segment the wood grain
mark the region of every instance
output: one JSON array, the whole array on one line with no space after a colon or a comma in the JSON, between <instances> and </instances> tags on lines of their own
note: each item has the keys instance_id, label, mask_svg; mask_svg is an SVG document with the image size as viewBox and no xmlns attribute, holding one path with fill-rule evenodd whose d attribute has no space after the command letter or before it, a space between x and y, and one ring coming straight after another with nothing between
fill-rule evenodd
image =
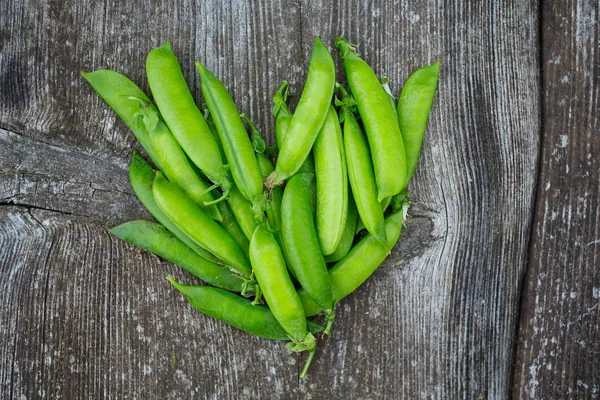
<instances>
[{"instance_id":1,"label":"wood grain","mask_svg":"<svg viewBox=\"0 0 600 400\"><path fill-rule=\"evenodd\" d=\"M524 286L516 350L512 393L515 398L545 399L550 398L600 399L600 293L600 113L599 104L600 70L599 31L600 3L591 1L543 2L542 17L543 124L544 128L541 169L528 269Z\"/></svg>"},{"instance_id":2,"label":"wood grain","mask_svg":"<svg viewBox=\"0 0 600 400\"><path fill-rule=\"evenodd\" d=\"M504 2L493 0L456 2L418 0L410 2L308 1L265 2L172 0L154 6L137 2L27 0L0 3L0 207L0 326L0 398L363 398L506 398L508 394L517 309L527 259L537 174L540 130L538 43L538 1ZM272 92L287 78L296 94L301 93L313 39L319 34L337 59L339 81L345 81L333 43L338 35L361 43L361 53L380 75L388 75L395 95L412 70L441 58L441 76L421 160L411 187L413 206L399 245L370 280L340 304L332 337L322 341L307 379L297 379L304 358L289 353L282 344L257 339L193 311L163 278L169 273L189 284L192 280L175 267L109 236L106 225L147 216L128 187L126 167L131 152L139 147L126 127L79 76L80 71L110 68L125 74L148 92L143 63L149 50L170 40L197 103L203 102L193 61L198 58L228 86L241 112L248 113L273 143Z\"/></svg>"},{"instance_id":3,"label":"wood grain","mask_svg":"<svg viewBox=\"0 0 600 400\"><path fill-rule=\"evenodd\" d=\"M168 273L189 284L194 282L176 267L110 236L102 224L90 222L86 219L40 210L30 210L14 207L1 207L0 212L0 242L3 256L0 260L0 296L4 306L0 318L0 342L2 346L0 361L0 398L158 398L206 397L230 398L258 393L293 393L297 388L298 361L279 343L255 338L194 311L164 278Z\"/></svg>"},{"instance_id":4,"label":"wood grain","mask_svg":"<svg viewBox=\"0 0 600 400\"><path fill-rule=\"evenodd\" d=\"M367 284L345 303L337 333L342 339L330 340L331 347L348 355L332 372L331 366L339 356L330 349L328 363L317 363L314 374L320 376L329 375L328 382L351 382L332 389L333 385L317 384L318 398L476 398L482 394L490 398L506 398L509 392L509 377L520 285L525 268L532 205L536 181L539 133L537 74L537 33L536 2L440 2L383 3L336 2L329 13L321 12L326 3L314 1L303 6L303 45L307 52L314 36L319 33L329 45L342 33L349 41L361 43L360 52L377 73L389 76L396 96L408 74L418 67L442 59L441 79L421 160L412 187L415 220L401 236L401 241L414 235L412 228L422 232L420 244L399 244L388 263Z\"/></svg>"}]
</instances>

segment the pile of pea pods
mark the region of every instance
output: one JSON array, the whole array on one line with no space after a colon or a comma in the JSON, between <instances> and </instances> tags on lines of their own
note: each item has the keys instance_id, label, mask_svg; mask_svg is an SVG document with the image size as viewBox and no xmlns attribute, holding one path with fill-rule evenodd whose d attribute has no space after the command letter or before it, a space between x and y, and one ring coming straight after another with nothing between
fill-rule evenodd
<instances>
[{"instance_id":1,"label":"pile of pea pods","mask_svg":"<svg viewBox=\"0 0 600 400\"><path fill-rule=\"evenodd\" d=\"M309 354L301 376L305 375L317 347L316 334L329 335L334 321L336 304L360 286L375 271L398 241L408 205L406 188L415 171L438 79L439 62L416 70L406 82L396 103L388 86L357 53L357 47L340 37L335 43L343 63L349 91L336 82L334 59L319 37L314 42L306 81L294 113L287 104L289 85L284 81L273 97L276 145L270 147L247 116L240 115L224 84L200 63L196 61L205 105L198 107L190 92L179 63L169 43L150 51L146 61L146 73L154 102L135 84L122 74L106 69L82 75L134 133L154 165L149 164L141 155L134 152L128 174L134 192L156 221L131 221L110 229L111 234L176 264L205 283L197 286L184 286L170 277L166 278L197 310L249 333L272 340L286 340L288 349ZM322 325L306 319L320 314Z\"/></svg>"}]
</instances>

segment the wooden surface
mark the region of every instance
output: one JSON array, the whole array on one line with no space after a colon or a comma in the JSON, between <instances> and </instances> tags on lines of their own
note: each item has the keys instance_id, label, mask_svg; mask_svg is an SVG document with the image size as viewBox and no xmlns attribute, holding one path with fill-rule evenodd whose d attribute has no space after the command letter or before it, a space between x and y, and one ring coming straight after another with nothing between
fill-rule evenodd
<instances>
[{"instance_id":1,"label":"wooden surface","mask_svg":"<svg viewBox=\"0 0 600 400\"><path fill-rule=\"evenodd\" d=\"M565 1L545 4L542 9L542 94L543 98L542 119L543 126L541 168L537 189L533 229L528 260L529 266L524 284L515 356L512 392L515 398L550 398L600 399L600 237L600 141L599 100L600 58L599 23L600 3Z\"/></svg>"},{"instance_id":2,"label":"wooden surface","mask_svg":"<svg viewBox=\"0 0 600 400\"><path fill-rule=\"evenodd\" d=\"M0 296L0 398L358 398L533 398L600 398L599 223L598 33L599 5L596 1L526 2L420 0L409 2L233 2L170 0L159 6L113 1L32 1L0 3ZM240 110L248 114L273 142L270 96L284 78L300 93L314 36L320 35L341 66L332 42L340 35L361 43L361 53L378 74L389 76L395 96L412 70L441 59L441 77L420 162L411 187L413 207L399 244L371 280L339 305L334 333L321 344L307 378L297 378L304 359L287 351L282 344L255 338L195 312L163 278L170 273L188 284L195 281L174 266L109 236L105 228L134 218L149 218L129 188L126 169L132 150L140 148L132 134L80 76L80 72L109 67L125 74L147 91L143 61L150 50L170 39L196 100L202 101L193 60L199 59L227 84Z\"/></svg>"}]
</instances>

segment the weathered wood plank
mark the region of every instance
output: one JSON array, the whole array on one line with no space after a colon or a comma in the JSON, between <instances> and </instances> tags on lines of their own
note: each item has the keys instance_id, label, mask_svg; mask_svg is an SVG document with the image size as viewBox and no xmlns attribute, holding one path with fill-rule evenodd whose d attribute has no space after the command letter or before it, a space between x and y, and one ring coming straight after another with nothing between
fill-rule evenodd
<instances>
[{"instance_id":1,"label":"weathered wood plank","mask_svg":"<svg viewBox=\"0 0 600 400\"><path fill-rule=\"evenodd\" d=\"M329 46L342 33L348 40L361 43L360 52L379 74L390 77L395 95L412 69L442 59L441 78L421 161L411 188L414 204L412 213L420 217L405 230L401 241L413 234L411 225L420 231L421 245L410 249L404 243L395 249L391 260L362 289L342 303L336 331L323 351L326 361L317 362L309 379L302 383L303 390L319 398L476 398L484 392L488 398L507 398L509 391L510 367L521 280L524 272L537 167L539 132L537 77L537 2L468 1L464 2L420 1L407 3L337 2L329 9L324 2L314 1L302 6L304 52L308 53L314 36L319 34Z\"/></svg>"},{"instance_id":2,"label":"weathered wood plank","mask_svg":"<svg viewBox=\"0 0 600 400\"><path fill-rule=\"evenodd\" d=\"M82 214L87 218L9 206L0 207L0 273L4 308L0 315L0 397L88 398L92 397L313 398L474 398L486 389L490 398L506 397L519 286L523 271L537 161L538 130L536 71L537 1L506 5L496 1L384 3L254 2L170 1L156 7L118 1L60 2L31 1L0 3L1 78L0 123L3 143L0 186L4 201ZM193 59L200 59L226 83L242 111L247 113L273 138L270 97L282 79L289 79L297 94L301 91L313 37L319 33L330 47L339 33L362 43L362 52L378 73L389 75L395 94L411 71L440 57L444 67L421 162L411 187L415 204L400 244L372 280L340 305L333 336L322 342L308 379L297 381L302 360L275 343L253 338L193 312L162 278L177 269L109 237L105 224L140 216L141 211L126 183L125 165L135 138L79 76L79 71L113 67L146 88L143 60L150 49L170 39L195 97L201 101ZM49 199L43 191L22 192L20 182L27 180L58 188ZM29 145L46 158L36 166L26 153ZM98 200L84 185L98 186L109 195ZM63 189L73 182L84 184L78 193ZM123 210L108 210L113 201Z\"/></svg>"},{"instance_id":3,"label":"weathered wood plank","mask_svg":"<svg viewBox=\"0 0 600 400\"><path fill-rule=\"evenodd\" d=\"M102 224L63 214L13 207L0 207L0 241L2 252L0 259L0 298L4 307L0 317L0 398L180 398L184 397L225 398L252 397L256 394L290 394L297 390L298 360L280 343L259 339L206 317L192 309L164 278L168 273L190 284L195 281L171 264L162 262L154 255L137 249L109 235Z\"/></svg>"},{"instance_id":4,"label":"weathered wood plank","mask_svg":"<svg viewBox=\"0 0 600 400\"><path fill-rule=\"evenodd\" d=\"M542 17L543 126L544 132L541 168L529 264L524 286L514 368L512 393L515 398L547 399L556 398L600 399L600 302L600 107L600 70L599 31L600 3L596 1L564 1L560 2L543 2Z\"/></svg>"},{"instance_id":5,"label":"weathered wood plank","mask_svg":"<svg viewBox=\"0 0 600 400\"><path fill-rule=\"evenodd\" d=\"M30 139L20 135L0 129L0 203L31 206L85 216L113 225L134 218L146 218L150 217L136 197L130 186L127 173L128 158L102 157L66 149Z\"/></svg>"},{"instance_id":6,"label":"weathered wood plank","mask_svg":"<svg viewBox=\"0 0 600 400\"><path fill-rule=\"evenodd\" d=\"M2 83L11 81L0 102L0 126L9 130L2 130L0 190L3 203L15 203L25 207L0 206L1 242L0 268L3 303L11 305L1 311L0 397L96 398L154 397L255 398L295 396L301 359L284 348L282 344L255 338L194 312L163 278L178 270L160 263L158 259L109 237L105 225L146 216L127 184L126 164L136 139L80 77L78 71L112 67L128 76L146 90L144 60L148 50L171 39L193 93L201 103L194 59L203 60L229 87L241 111L248 113L272 140L271 96L283 78L296 82L302 77L302 69L293 64L302 50L295 45L300 23L296 5L286 2L275 4L237 2L225 8L218 2L171 1L158 8L107 1L93 4L70 2L2 3ZM68 215L35 210L35 206L70 213ZM192 282L179 272L175 277Z\"/></svg>"}]
</instances>

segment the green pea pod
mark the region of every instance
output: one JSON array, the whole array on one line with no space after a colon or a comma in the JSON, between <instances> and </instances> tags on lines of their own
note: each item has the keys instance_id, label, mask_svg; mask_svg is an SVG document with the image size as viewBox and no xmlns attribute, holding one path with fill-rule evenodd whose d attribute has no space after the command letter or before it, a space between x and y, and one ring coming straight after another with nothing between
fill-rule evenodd
<instances>
[{"instance_id":1,"label":"green pea pod","mask_svg":"<svg viewBox=\"0 0 600 400\"><path fill-rule=\"evenodd\" d=\"M307 338L306 318L304 314L303 305L287 272L284 258L278 243L274 236L265 225L261 223L255 231L250 242L250 259L256 279L260 287L266 302L278 321L295 343L305 342ZM311 342L309 351L315 349L315 342L313 337Z\"/></svg>"},{"instance_id":2,"label":"green pea pod","mask_svg":"<svg viewBox=\"0 0 600 400\"><path fill-rule=\"evenodd\" d=\"M148 55L146 61L146 71L149 85L156 103L166 123L182 148L198 168L212 181L223 188L224 192L227 192L230 184L218 146L201 112L195 103L185 80L176 56L172 50L169 41L162 46L154 49Z\"/></svg>"},{"instance_id":3,"label":"green pea pod","mask_svg":"<svg viewBox=\"0 0 600 400\"><path fill-rule=\"evenodd\" d=\"M281 86L273 97L274 108L273 109L273 113L276 118L276 138L277 146L281 148L290 123L293 116L286 103L288 94L288 82L284 80ZM314 159L312 153L308 153L306 159L298 171L303 171L313 173L315 172Z\"/></svg>"},{"instance_id":4,"label":"green pea pod","mask_svg":"<svg viewBox=\"0 0 600 400\"><path fill-rule=\"evenodd\" d=\"M345 230L348 202L348 181L344 151L344 142L342 136L342 131L335 108L330 105L327 117L314 144L313 151L315 163L315 171L317 190L316 217L316 227L323 254L328 255L334 252L340 241Z\"/></svg>"},{"instance_id":5,"label":"green pea pod","mask_svg":"<svg viewBox=\"0 0 600 400\"><path fill-rule=\"evenodd\" d=\"M236 186L233 186L230 190L229 196L227 200L230 207L246 238L250 240L258 224L256 221L252 203L243 196Z\"/></svg>"},{"instance_id":6,"label":"green pea pod","mask_svg":"<svg viewBox=\"0 0 600 400\"><path fill-rule=\"evenodd\" d=\"M244 125L233 100L226 88L217 77L197 61L196 66L200 74L202 92L215 125L225 153L232 176L236 185L243 196L254 204L259 201L258 196L262 197L263 187L263 182L253 148Z\"/></svg>"},{"instance_id":7,"label":"green pea pod","mask_svg":"<svg viewBox=\"0 0 600 400\"><path fill-rule=\"evenodd\" d=\"M125 223L108 230L114 235L127 242L151 252L166 260L178 265L186 271L207 283L230 291L243 292L243 281L224 266L208 261L197 254L160 224L148 221L138 220Z\"/></svg>"},{"instance_id":8,"label":"green pea pod","mask_svg":"<svg viewBox=\"0 0 600 400\"><path fill-rule=\"evenodd\" d=\"M392 108L392 109L396 110L396 106L395 101L388 83L389 81L387 77L382 77L380 80L381 85L384 90L385 91L388 102ZM396 113L395 112L396 122L398 122L398 118ZM406 143L405 146L406 148Z\"/></svg>"},{"instance_id":9,"label":"green pea pod","mask_svg":"<svg viewBox=\"0 0 600 400\"><path fill-rule=\"evenodd\" d=\"M341 37L336 40L336 45L344 62L344 67L350 88L357 105L367 135L373 161L374 169L378 192L378 201L381 202L384 198L392 196L400 192L403 188L406 181L407 172L406 155L400 129L396 120L395 111L390 105L386 94L374 72L367 63L358 56L350 43Z\"/></svg>"},{"instance_id":10,"label":"green pea pod","mask_svg":"<svg viewBox=\"0 0 600 400\"><path fill-rule=\"evenodd\" d=\"M293 115L290 111L286 103L288 94L288 82L284 80L281 86L273 97L274 108L273 109L273 113L276 118L276 139L278 147L281 148L284 138L286 134ZM299 170L300 171L308 172L314 174L315 172L315 164L313 155L311 151L307 156ZM310 187L311 201L313 212L313 217L316 217L316 207L317 195L316 180L312 180Z\"/></svg>"},{"instance_id":11,"label":"green pea pod","mask_svg":"<svg viewBox=\"0 0 600 400\"><path fill-rule=\"evenodd\" d=\"M378 242L372 235L368 234L350 250L348 254L329 269L329 274L331 281L333 297L335 301L339 301L357 289L377 268L389 254L389 249L395 245L399 238L408 207L407 203L403 208L387 217L385 223L385 227L388 240L385 246ZM298 291L304 306L306 316L312 316L317 314L323 310L321 306L314 302L305 290L302 289Z\"/></svg>"},{"instance_id":12,"label":"green pea pod","mask_svg":"<svg viewBox=\"0 0 600 400\"><path fill-rule=\"evenodd\" d=\"M214 195L208 190L209 186L199 177L190 164L185 154L164 123L160 119L154 129L150 131L150 141L158 158L163 166L163 171L166 177L175 183L197 204L201 207L215 220L222 222L223 217L218 207L214 204Z\"/></svg>"},{"instance_id":13,"label":"green pea pod","mask_svg":"<svg viewBox=\"0 0 600 400\"><path fill-rule=\"evenodd\" d=\"M347 104L351 103L351 98L340 86L339 89L343 94L340 118L343 122L345 153L348 170L348 177L352 191L361 220L372 235L383 244L387 243L385 232L383 211L377 197L377 190L371 158L367 141L353 113Z\"/></svg>"},{"instance_id":14,"label":"green pea pod","mask_svg":"<svg viewBox=\"0 0 600 400\"><path fill-rule=\"evenodd\" d=\"M407 166L408 171L405 187L408 183L414 174L420 153L430 111L437 87L440 64L440 60L432 65L423 67L417 70L410 75L403 88L398 103L397 110L398 120L406 150Z\"/></svg>"},{"instance_id":15,"label":"green pea pod","mask_svg":"<svg viewBox=\"0 0 600 400\"><path fill-rule=\"evenodd\" d=\"M138 198L144 206L150 213L155 218L172 233L195 252L209 261L217 262L218 258L207 250L197 244L172 222L156 203L152 193L152 185L155 177L155 173L151 166L136 152L134 152L132 158L129 168L129 177L131 185Z\"/></svg>"},{"instance_id":16,"label":"green pea pod","mask_svg":"<svg viewBox=\"0 0 600 400\"><path fill-rule=\"evenodd\" d=\"M289 271L295 280L296 279L296 275L290 262L289 261L289 257L285 243L281 231L281 206L283 195L283 187L277 186L270 189L271 198L270 200L270 204L266 211L267 219L272 230L275 230L275 236L279 244ZM269 159L261 153L256 155L264 178L274 171L273 165Z\"/></svg>"},{"instance_id":17,"label":"green pea pod","mask_svg":"<svg viewBox=\"0 0 600 400\"><path fill-rule=\"evenodd\" d=\"M223 216L223 220L221 224L225 229L235 240L247 256L249 247L249 239L245 235L243 231L235 217L233 213L226 202L221 202L217 204Z\"/></svg>"},{"instance_id":18,"label":"green pea pod","mask_svg":"<svg viewBox=\"0 0 600 400\"><path fill-rule=\"evenodd\" d=\"M333 253L325 257L325 261L329 263L338 261L346 255L350 250L354 240L356 227L358 218L358 214L355 202L351 190L349 190L347 216L344 231L341 239L337 247Z\"/></svg>"},{"instance_id":19,"label":"green pea pod","mask_svg":"<svg viewBox=\"0 0 600 400\"><path fill-rule=\"evenodd\" d=\"M152 193L157 204L175 225L200 246L206 249L221 259L228 265L232 267L239 273L249 279L252 273L250 264L244 252L233 238L224 228L212 219L199 207L181 191L178 186L170 182L158 172L152 187Z\"/></svg>"},{"instance_id":20,"label":"green pea pod","mask_svg":"<svg viewBox=\"0 0 600 400\"><path fill-rule=\"evenodd\" d=\"M130 80L126 77L114 71L108 70L96 70L98 71L87 73L83 72L82 75L90 84L97 93L120 117L134 134L146 151L155 165L162 171L162 166L150 142L150 137L145 125L141 118L140 109L140 101L146 104L151 104L150 100L142 90Z\"/></svg>"},{"instance_id":21,"label":"green pea pod","mask_svg":"<svg viewBox=\"0 0 600 400\"><path fill-rule=\"evenodd\" d=\"M271 189L269 206L266 211L267 217L272 228L280 230L281 226L281 204L283 193L283 189L280 187L275 187ZM263 178L268 177L274 170L273 164L265 154L258 154L256 155Z\"/></svg>"},{"instance_id":22,"label":"green pea pod","mask_svg":"<svg viewBox=\"0 0 600 400\"><path fill-rule=\"evenodd\" d=\"M284 191L281 210L282 214L282 227L281 231L287 252L289 261L298 281L310 296L316 302L324 309L329 324L324 332L328 333L335 316L333 309L335 305L332 297L330 279L317 235L312 213L311 204L309 196L309 185L314 176L308 173L302 172L293 176L288 182Z\"/></svg>"},{"instance_id":23,"label":"green pea pod","mask_svg":"<svg viewBox=\"0 0 600 400\"><path fill-rule=\"evenodd\" d=\"M268 308L252 304L249 300L243 298L221 289L205 286L186 286L179 283L169 276L168 280L188 301L192 306L203 313L233 326L248 333L270 340L289 340L288 335L275 318ZM324 328L308 321L308 330L313 333L321 332Z\"/></svg>"},{"instance_id":24,"label":"green pea pod","mask_svg":"<svg viewBox=\"0 0 600 400\"><path fill-rule=\"evenodd\" d=\"M275 171L268 180L268 186L274 186L294 175L304 163L325 120L333 94L335 82L335 66L330 53L317 36L315 40L309 66L307 79L301 96L280 148Z\"/></svg>"},{"instance_id":25,"label":"green pea pod","mask_svg":"<svg viewBox=\"0 0 600 400\"><path fill-rule=\"evenodd\" d=\"M290 110L287 104L287 99L289 91L289 83L283 80L282 84L273 97L273 114L275 118L275 132L277 147L282 148L284 137L288 130L291 121L293 117L293 114Z\"/></svg>"}]
</instances>

